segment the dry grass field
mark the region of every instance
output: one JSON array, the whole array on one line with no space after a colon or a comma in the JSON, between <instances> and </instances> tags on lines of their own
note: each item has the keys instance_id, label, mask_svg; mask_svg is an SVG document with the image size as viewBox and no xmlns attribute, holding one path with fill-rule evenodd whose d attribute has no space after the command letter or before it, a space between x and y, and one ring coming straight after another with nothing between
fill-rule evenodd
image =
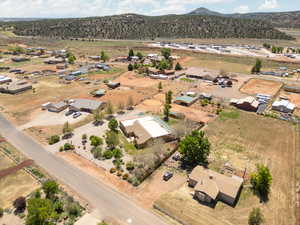
<instances>
[{"instance_id":1,"label":"dry grass field","mask_svg":"<svg viewBox=\"0 0 300 225\"><path fill-rule=\"evenodd\" d=\"M238 203L235 208L230 207L220 202L217 203L216 208L213 209L198 203L190 197L190 190L185 186L174 192L165 195L155 203L168 213L176 216L189 225L224 224L247 224L248 216L253 207L260 207L266 219L266 224L271 225L278 225L295 224L295 218L294 214L295 206L295 188L294 184L295 180L295 169L296 163L295 155L296 151L295 142L297 133L294 125L281 121L269 118L262 117L255 114L242 112L232 112L222 115L217 119L209 124L205 130L209 139L212 144L211 162L210 167L216 170L220 169L226 162L230 162L235 169L240 170L247 168L248 174L254 171L256 163L263 163L267 164L271 171L273 178L270 197L268 203L260 203L258 198L254 195L250 189L244 188Z\"/></svg>"},{"instance_id":2,"label":"dry grass field","mask_svg":"<svg viewBox=\"0 0 300 225\"><path fill-rule=\"evenodd\" d=\"M0 206L3 208L7 208L12 206L12 202L18 197L22 196L26 196L36 189L39 188L39 184L33 177L23 170L20 170L16 172L16 173L5 176L1 178L0 179ZM9 168L16 165L13 161L6 156L4 154L0 153L0 170Z\"/></svg>"},{"instance_id":3,"label":"dry grass field","mask_svg":"<svg viewBox=\"0 0 300 225\"><path fill-rule=\"evenodd\" d=\"M243 85L240 90L243 93L250 94L248 95L265 94L272 95L272 96L276 95L282 86L282 83L270 80L255 79L251 79Z\"/></svg>"}]
</instances>

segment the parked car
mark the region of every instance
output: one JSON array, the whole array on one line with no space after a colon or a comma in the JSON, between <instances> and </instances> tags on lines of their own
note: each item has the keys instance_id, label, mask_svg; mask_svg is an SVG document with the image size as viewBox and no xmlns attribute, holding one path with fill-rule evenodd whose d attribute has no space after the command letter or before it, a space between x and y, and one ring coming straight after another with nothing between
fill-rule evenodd
<instances>
[{"instance_id":1,"label":"parked car","mask_svg":"<svg viewBox=\"0 0 300 225\"><path fill-rule=\"evenodd\" d=\"M65 114L65 116L69 116L73 114L75 112L73 111L67 111Z\"/></svg>"},{"instance_id":2,"label":"parked car","mask_svg":"<svg viewBox=\"0 0 300 225\"><path fill-rule=\"evenodd\" d=\"M75 112L73 115L73 117L74 119L80 117L82 114L79 112Z\"/></svg>"},{"instance_id":3,"label":"parked car","mask_svg":"<svg viewBox=\"0 0 300 225\"><path fill-rule=\"evenodd\" d=\"M167 181L173 177L173 173L171 172L165 172L163 176L163 180L166 181Z\"/></svg>"}]
</instances>

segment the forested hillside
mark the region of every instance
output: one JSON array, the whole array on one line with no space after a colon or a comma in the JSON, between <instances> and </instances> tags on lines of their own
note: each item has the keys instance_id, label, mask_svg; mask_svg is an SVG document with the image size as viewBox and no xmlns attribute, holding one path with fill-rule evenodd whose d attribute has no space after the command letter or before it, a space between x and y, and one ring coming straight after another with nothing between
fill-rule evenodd
<instances>
[{"instance_id":1,"label":"forested hillside","mask_svg":"<svg viewBox=\"0 0 300 225\"><path fill-rule=\"evenodd\" d=\"M239 13L233 14L224 14L207 9L202 7L195 10L189 13L189 15L215 15L225 17L239 18L246 19L253 19L260 20L268 22L274 26L274 27L283 28L300 28L300 11L285 12L281 12L259 13L253 13L237 14Z\"/></svg>"},{"instance_id":2,"label":"forested hillside","mask_svg":"<svg viewBox=\"0 0 300 225\"><path fill-rule=\"evenodd\" d=\"M28 36L42 36L64 38L88 38L111 39L145 39L168 38L243 38L276 39L292 39L292 37L275 29L268 23L260 21L244 19L226 18L217 16L187 15L179 15L157 16L152 17L132 14L123 14L125 15L87 18L67 19L46 20L25 22L17 22L6 24L15 26L14 34Z\"/></svg>"}]
</instances>

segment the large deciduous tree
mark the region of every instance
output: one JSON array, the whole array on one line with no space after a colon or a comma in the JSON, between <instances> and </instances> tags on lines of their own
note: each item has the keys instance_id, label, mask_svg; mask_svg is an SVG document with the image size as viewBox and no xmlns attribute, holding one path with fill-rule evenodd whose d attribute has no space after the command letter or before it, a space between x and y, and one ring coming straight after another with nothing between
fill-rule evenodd
<instances>
[{"instance_id":1,"label":"large deciduous tree","mask_svg":"<svg viewBox=\"0 0 300 225\"><path fill-rule=\"evenodd\" d=\"M203 131L194 130L190 135L185 136L185 138L180 142L179 147L179 151L186 162L192 165L202 164L206 164L207 163L207 159L210 153L210 148L211 146L208 140Z\"/></svg>"}]
</instances>

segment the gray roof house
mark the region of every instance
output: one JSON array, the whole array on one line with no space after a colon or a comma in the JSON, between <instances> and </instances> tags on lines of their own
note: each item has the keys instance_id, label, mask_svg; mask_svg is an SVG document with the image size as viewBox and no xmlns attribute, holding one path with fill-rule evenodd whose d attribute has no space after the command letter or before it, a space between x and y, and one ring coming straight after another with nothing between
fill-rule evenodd
<instances>
[{"instance_id":1,"label":"gray roof house","mask_svg":"<svg viewBox=\"0 0 300 225\"><path fill-rule=\"evenodd\" d=\"M48 109L48 111L53 112L57 112L57 113L62 111L66 109L68 106L68 104L66 102L62 101L56 103L52 103L47 107Z\"/></svg>"},{"instance_id":2,"label":"gray roof house","mask_svg":"<svg viewBox=\"0 0 300 225\"><path fill-rule=\"evenodd\" d=\"M94 111L98 109L103 109L105 107L106 103L104 102L92 100L86 99L76 99L72 101L69 106L69 109L75 111L80 111L92 113Z\"/></svg>"}]
</instances>

